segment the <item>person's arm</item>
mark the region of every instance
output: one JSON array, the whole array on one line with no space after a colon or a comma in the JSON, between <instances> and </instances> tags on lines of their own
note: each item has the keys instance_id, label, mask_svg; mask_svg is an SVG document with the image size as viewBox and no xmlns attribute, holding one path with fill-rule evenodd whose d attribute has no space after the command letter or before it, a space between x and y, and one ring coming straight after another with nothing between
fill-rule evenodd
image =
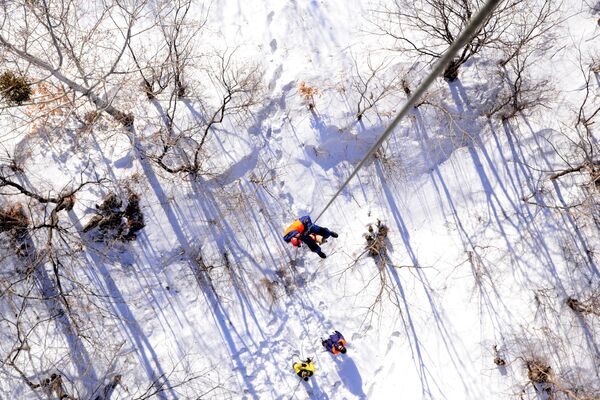
<instances>
[{"instance_id":1,"label":"person's arm","mask_svg":"<svg viewBox=\"0 0 600 400\"><path fill-rule=\"evenodd\" d=\"M293 230L289 232L284 236L284 241L288 243L290 242L290 241L293 237L297 237L300 235L298 231L297 230Z\"/></svg>"}]
</instances>

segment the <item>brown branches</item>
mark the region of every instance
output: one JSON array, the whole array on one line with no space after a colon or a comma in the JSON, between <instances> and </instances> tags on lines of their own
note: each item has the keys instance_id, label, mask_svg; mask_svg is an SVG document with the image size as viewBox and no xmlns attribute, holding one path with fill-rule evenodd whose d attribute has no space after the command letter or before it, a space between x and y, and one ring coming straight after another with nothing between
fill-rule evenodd
<instances>
[{"instance_id":1,"label":"brown branches","mask_svg":"<svg viewBox=\"0 0 600 400\"><path fill-rule=\"evenodd\" d=\"M543 396L550 400L554 399L583 400L599 400L600 398L597 392L594 391L593 387L589 388L574 383L569 383L569 380L564 377L559 376L548 363L534 357L523 359L527 373L527 383L521 392L521 399L525 394L528 386L531 385L539 396Z\"/></svg>"},{"instance_id":2,"label":"brown branches","mask_svg":"<svg viewBox=\"0 0 600 400\"><path fill-rule=\"evenodd\" d=\"M354 72L351 78L351 87L358 96L358 100L356 104L356 118L359 122L366 112L377 107L386 97L393 95L399 92L402 87L403 77L398 71L387 71L391 61L385 59L376 64L374 64L369 54L366 61L367 68L364 72L359 66L357 58L353 58L354 64Z\"/></svg>"},{"instance_id":3,"label":"brown branches","mask_svg":"<svg viewBox=\"0 0 600 400\"><path fill-rule=\"evenodd\" d=\"M316 106L315 97L316 96L320 95L320 91L317 87L310 85L305 82L301 82L298 86L298 91L304 102L309 110L313 110Z\"/></svg>"},{"instance_id":4,"label":"brown branches","mask_svg":"<svg viewBox=\"0 0 600 400\"><path fill-rule=\"evenodd\" d=\"M473 14L485 3L480 0L422 0L415 2L404 0L394 0L392 5L382 4L372 12L372 22L378 34L391 38L394 43L394 49L422 56L432 60L438 59L469 23ZM516 41L515 34L520 40L518 47L546 33L550 26L546 23L549 18L548 14L553 15L558 11L554 1L543 2L539 9L523 0L501 2L470 41L464 45L443 73L444 78L452 81L458 77L459 68L474 56L481 53L485 49L498 49ZM525 26L517 25L522 21L528 21ZM525 15L528 17L515 20L520 15ZM518 35L513 32L519 30Z\"/></svg>"},{"instance_id":5,"label":"brown branches","mask_svg":"<svg viewBox=\"0 0 600 400\"><path fill-rule=\"evenodd\" d=\"M387 262L387 249L386 242L389 228L385 225L378 219L376 226L369 225L368 229L368 233L364 235L366 242L365 248L369 255L375 258L379 261Z\"/></svg>"},{"instance_id":6,"label":"brown branches","mask_svg":"<svg viewBox=\"0 0 600 400\"><path fill-rule=\"evenodd\" d=\"M112 105L112 100L101 95L97 89L101 85L106 85L108 77L116 72L117 66L121 61L126 48L133 35L132 30L136 16L140 11L140 4L131 11L119 6L120 11L125 15L123 42L120 47L114 48L115 56L111 59L110 54L115 41L103 47L104 34L100 28L105 26L109 18L115 18L116 10L110 10L114 5L104 4L105 9L96 10L91 6L88 17L98 19L84 28L80 25L77 6L71 3L62 7L55 7L53 3L41 2L24 7L22 22L29 29L23 32L23 27L18 24L5 23L0 38L0 47L16 57L15 64L25 62L48 74L67 86L72 90L81 94L102 111L107 113L129 130L133 123L133 116ZM103 49L102 57L93 58L93 66L88 65L85 57L89 57L88 53L96 54L99 49ZM74 65L77 72L73 74L65 72L69 60ZM102 71L101 61L110 60L106 70ZM99 75L94 73L100 69Z\"/></svg>"},{"instance_id":7,"label":"brown branches","mask_svg":"<svg viewBox=\"0 0 600 400\"><path fill-rule=\"evenodd\" d=\"M387 255L387 249L388 245L387 241L388 227L378 219L376 224L370 224L367 231L364 235L366 243L363 252L355 259L353 263L344 270L342 274L346 273L349 269L354 269L363 255L367 254L375 260L377 271L369 276L360 292L366 291L374 282L375 288L375 294L373 299L369 301L370 303L363 319L363 325L367 320L371 321L375 314L379 313L383 307L383 303L386 293L391 297L394 292L394 287L389 281L387 267L393 268Z\"/></svg>"},{"instance_id":8,"label":"brown branches","mask_svg":"<svg viewBox=\"0 0 600 400\"><path fill-rule=\"evenodd\" d=\"M156 50L150 52L145 43L143 49L136 49L128 42L128 49L142 79L143 89L149 99L155 99L170 87L170 96L180 100L189 94L186 75L188 67L198 62L198 58L193 53L196 46L195 41L205 26L207 19L207 13L200 12L196 9L194 13L190 14L192 2L188 0L172 2L166 3L159 8L156 14L156 24L159 28L163 41Z\"/></svg>"},{"instance_id":9,"label":"brown branches","mask_svg":"<svg viewBox=\"0 0 600 400\"><path fill-rule=\"evenodd\" d=\"M549 179L553 181L570 174L577 173L585 173L589 176L587 185L591 194L597 193L600 189L600 161L598 158L598 143L594 136L595 132L595 124L597 119L600 114L600 108L595 100L599 97L594 91L591 81L592 71L592 64L586 64L580 58L580 68L583 78L583 96L576 115L573 128L569 128L562 132L575 155L564 155L559 152L559 147L553 145L554 149L565 163L568 167L550 175Z\"/></svg>"},{"instance_id":10,"label":"brown branches","mask_svg":"<svg viewBox=\"0 0 600 400\"><path fill-rule=\"evenodd\" d=\"M497 95L493 96L491 103L485 112L486 116L496 115L503 121L513 118L526 110L531 110L537 107L547 107L551 97L549 80L545 79L536 79L531 72L546 54L552 43L553 30L559 23L559 5L555 1L533 2L530 7L525 7L519 12L513 14L511 26L499 40L498 45L499 54L503 57L498 61L500 81L498 85L500 89Z\"/></svg>"},{"instance_id":11,"label":"brown branches","mask_svg":"<svg viewBox=\"0 0 600 400\"><path fill-rule=\"evenodd\" d=\"M106 197L100 205L96 205L97 210L95 214L86 224L83 229L84 233L97 227L100 234L99 240L115 239L123 241L131 241L137 239L137 233L145 226L143 214L139 205L140 199L136 193L131 192L128 194L126 208L122 208L123 204L122 200L115 194L111 192Z\"/></svg>"},{"instance_id":12,"label":"brown branches","mask_svg":"<svg viewBox=\"0 0 600 400\"><path fill-rule=\"evenodd\" d=\"M583 314L594 315L600 317L600 295L595 294L582 301L572 297L570 297L566 300L566 304L569 308L578 313Z\"/></svg>"},{"instance_id":13,"label":"brown branches","mask_svg":"<svg viewBox=\"0 0 600 400\"><path fill-rule=\"evenodd\" d=\"M8 191L0 191L0 195L7 196L13 196L18 195L27 197L34 201L44 205L44 214L42 223L32 222L36 215L27 215L20 203L14 203L10 209L5 212L0 213L4 227L12 232L12 236L17 245L15 252L22 257L29 257L28 248L34 248L34 241L35 233L44 227L47 231L45 243L45 258L50 264L54 273L56 286L59 297L70 314L71 308L61 281L61 270L63 265L57 252L54 248L54 231L62 232L59 222L58 213L63 210L71 210L75 203L76 194L88 185L99 185L109 180L105 178L83 181L83 171L81 172L82 178L80 183L68 189L64 189L56 195L41 195L19 183L14 179L19 177L4 166L0 166L0 189L8 188ZM49 222L47 218L47 211L49 203L53 205L49 213Z\"/></svg>"},{"instance_id":14,"label":"brown branches","mask_svg":"<svg viewBox=\"0 0 600 400\"><path fill-rule=\"evenodd\" d=\"M110 181L106 178L99 178L94 180L82 181L77 185L54 196L47 196L41 195L32 190L28 189L13 179L13 175L7 171L4 165L0 165L0 189L7 188L14 189L14 191L4 192L0 192L0 195L13 195L20 194L33 199L41 203L53 203L61 207L60 209L66 208L68 203L72 202L77 192L78 192L88 185L99 185Z\"/></svg>"},{"instance_id":15,"label":"brown branches","mask_svg":"<svg viewBox=\"0 0 600 400\"><path fill-rule=\"evenodd\" d=\"M217 94L216 105L206 107L206 118L204 123L198 123L186 129L177 128L173 121L174 115L167 115L165 127L158 133L162 144L160 152L156 155L148 156L167 172L174 174L196 175L203 172L205 147L210 134L229 117L243 118L250 114L253 107L262 101L262 71L257 64L241 65L233 60L235 50L221 53L213 57L213 62L206 71L207 77L213 84L213 91Z\"/></svg>"},{"instance_id":16,"label":"brown branches","mask_svg":"<svg viewBox=\"0 0 600 400\"><path fill-rule=\"evenodd\" d=\"M593 86L592 79L593 76L598 77L598 62L593 58L587 62L583 61L583 56L579 49L579 66L583 79L583 98L580 103L576 118L575 129L579 137L579 141L578 145L586 162L591 163L597 156L598 151L597 147L597 143L594 137L594 125L600 115L600 109L599 102L600 94L597 89Z\"/></svg>"},{"instance_id":17,"label":"brown branches","mask_svg":"<svg viewBox=\"0 0 600 400\"><path fill-rule=\"evenodd\" d=\"M581 164L581 165L574 167L568 168L559 172L553 174L548 178L551 180L555 180L561 177L571 173L578 172L586 168L592 168L594 167L586 164Z\"/></svg>"},{"instance_id":18,"label":"brown branches","mask_svg":"<svg viewBox=\"0 0 600 400\"><path fill-rule=\"evenodd\" d=\"M36 56L17 48L6 40L1 34L0 36L0 46L17 55L24 60L39 68L48 72L57 79L68 86L71 89L82 94L86 97L101 110L106 112L117 121L127 128L131 128L133 124L133 116L117 109L108 101L102 98L90 89L77 83L46 62Z\"/></svg>"},{"instance_id":19,"label":"brown branches","mask_svg":"<svg viewBox=\"0 0 600 400\"><path fill-rule=\"evenodd\" d=\"M31 367L32 355L25 355L31 352L37 341L35 334L38 330L47 330L47 324L55 320L59 315L53 314L42 318L38 313L37 318L31 313L31 304L34 300L33 292L33 285L29 285L15 300L4 303L14 305L13 313L3 314L0 318L0 324L4 333L14 333L9 337L15 342L11 346L9 352L0 359L0 365L14 370L20 378L30 389L35 390L41 389L47 392L49 396L53 393L59 398L68 399L75 399L66 393L60 375L53 373L47 378L37 381L21 365L20 359L22 354L30 360L24 363ZM7 302L7 295L15 291L15 288L2 287L0 298Z\"/></svg>"},{"instance_id":20,"label":"brown branches","mask_svg":"<svg viewBox=\"0 0 600 400\"><path fill-rule=\"evenodd\" d=\"M4 232L14 230L17 232L21 231L26 228L30 225L30 221L24 210L23 206L19 203L15 203L7 209L0 210L0 232Z\"/></svg>"},{"instance_id":21,"label":"brown branches","mask_svg":"<svg viewBox=\"0 0 600 400\"><path fill-rule=\"evenodd\" d=\"M530 111L538 107L548 107L548 103L551 97L551 91L549 81L544 79L535 79L531 76L530 71L536 62L532 57L533 53L518 53L510 59L506 61L499 71L500 82L499 83L500 88L499 92L493 99L484 112L487 117L497 116L500 120L505 121L514 118L526 110Z\"/></svg>"}]
</instances>

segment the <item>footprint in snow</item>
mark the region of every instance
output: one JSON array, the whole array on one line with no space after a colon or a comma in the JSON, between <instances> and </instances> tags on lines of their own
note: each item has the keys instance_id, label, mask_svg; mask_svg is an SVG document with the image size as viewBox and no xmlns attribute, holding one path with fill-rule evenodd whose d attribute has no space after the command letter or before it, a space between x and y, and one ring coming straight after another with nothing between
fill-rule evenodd
<instances>
[{"instance_id":1,"label":"footprint in snow","mask_svg":"<svg viewBox=\"0 0 600 400\"><path fill-rule=\"evenodd\" d=\"M278 47L276 39L272 39L274 40L271 40L270 44L271 52L274 53L277 49L277 45Z\"/></svg>"},{"instance_id":2,"label":"footprint in snow","mask_svg":"<svg viewBox=\"0 0 600 400\"><path fill-rule=\"evenodd\" d=\"M396 341L397 341L399 336L392 336L392 337L388 342L386 353L389 353L394 346Z\"/></svg>"},{"instance_id":3,"label":"footprint in snow","mask_svg":"<svg viewBox=\"0 0 600 400\"><path fill-rule=\"evenodd\" d=\"M283 65L279 65L275 70L273 73L273 76L268 85L269 90L273 90L275 87L277 80L281 77L283 69Z\"/></svg>"}]
</instances>

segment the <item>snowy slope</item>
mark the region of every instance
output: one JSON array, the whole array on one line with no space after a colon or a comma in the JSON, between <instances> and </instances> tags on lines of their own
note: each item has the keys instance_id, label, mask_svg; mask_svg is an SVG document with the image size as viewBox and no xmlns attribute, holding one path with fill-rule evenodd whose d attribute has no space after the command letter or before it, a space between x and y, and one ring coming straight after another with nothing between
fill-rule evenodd
<instances>
[{"instance_id":1,"label":"snowy slope","mask_svg":"<svg viewBox=\"0 0 600 400\"><path fill-rule=\"evenodd\" d=\"M94 398L115 374L123 375L110 398L319 399L545 399L528 384L526 360L542 358L562 377L600 398L598 316L577 314L565 305L567 297L584 297L598 289L597 228L583 211L530 205L551 201L554 189L566 203L580 195L577 178L549 182L548 173L566 167L549 142L570 145L560 129L569 123L581 95L581 77L576 68L579 48L588 55L598 51L598 28L588 12L577 13L560 26L563 49L536 72L543 77L554 75L556 90L550 106L505 122L478 116L480 101L494 92L489 65L480 59L464 67L460 80L451 84L440 79L432 90L447 113L425 106L414 110L385 146L385 154L369 162L318 222L341 234L322 247L328 256L324 261L304 247L298 251L280 240L284 228L300 214L316 216L373 143L406 95L396 92L362 120L355 121L355 96L349 84L355 61L364 68L367 53L384 58L382 39L368 33L366 16L373 5L357 0L290 1L224 0L211 5L204 40L197 48L238 47L234 58L243 64L259 63L264 72L265 97L248 119L230 117L210 135L209 173L194 180L167 173L142 154L154 144L168 98L147 101L136 83L124 81L116 98L135 114L136 142L107 119L86 135L67 125L73 135L54 139L51 133L7 139L3 145L28 147L32 184L61 188L87 167L115 183L85 191L63 221L78 233L90 218L94 205L110 189L128 187L141 195L146 226L133 243L104 246L79 233L75 240L83 242L76 267L68 274L96 295L75 301L77 318L102 344L78 334L66 317L35 338L45 351L27 363L31 376L39 365L50 365L64 375L78 399ZM389 228L387 263L364 253L366 228L380 220ZM40 398L13 370L4 371L0 380L0 398ZM320 340L337 328L349 342L347 356L333 356L323 351ZM182 127L203 118L201 101L181 99L176 118ZM317 373L308 383L300 382L291 365L301 356L314 357ZM310 110L299 89L302 82L319 90ZM415 82L428 72L426 65L416 64ZM389 62L400 70L413 61L399 58ZM38 281L53 282L47 266ZM4 303L2 313L14 314L15 304ZM493 364L498 355L507 362L503 367ZM41 378L51 370L37 370Z\"/></svg>"}]
</instances>

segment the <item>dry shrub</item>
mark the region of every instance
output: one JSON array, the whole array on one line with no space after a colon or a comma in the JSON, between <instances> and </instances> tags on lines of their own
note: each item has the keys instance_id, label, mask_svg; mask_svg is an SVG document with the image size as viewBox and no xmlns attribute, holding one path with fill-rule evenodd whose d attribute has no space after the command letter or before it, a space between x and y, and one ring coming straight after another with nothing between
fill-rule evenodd
<instances>
[{"instance_id":1,"label":"dry shrub","mask_svg":"<svg viewBox=\"0 0 600 400\"><path fill-rule=\"evenodd\" d=\"M497 347L497 345L493 345L492 349L494 353L494 364L498 366L502 367L506 365L506 363L505 359L501 356L500 352Z\"/></svg>"},{"instance_id":2,"label":"dry shrub","mask_svg":"<svg viewBox=\"0 0 600 400\"><path fill-rule=\"evenodd\" d=\"M117 121L123 125L124 127L128 129L132 127L134 122L134 117L133 113L118 112L118 114L116 117Z\"/></svg>"},{"instance_id":3,"label":"dry shrub","mask_svg":"<svg viewBox=\"0 0 600 400\"><path fill-rule=\"evenodd\" d=\"M46 378L42 384L42 388L46 389L47 393L51 395L53 393L55 394L56 398L60 399L71 400L75 400L75 397L70 396L66 391L65 388L62 376L59 374L55 374L53 373L50 378L51 379Z\"/></svg>"},{"instance_id":4,"label":"dry shrub","mask_svg":"<svg viewBox=\"0 0 600 400\"><path fill-rule=\"evenodd\" d=\"M5 210L0 208L0 232L6 232L10 231L17 232L24 230L27 228L30 222L21 203L15 203Z\"/></svg>"},{"instance_id":5,"label":"dry shrub","mask_svg":"<svg viewBox=\"0 0 600 400\"><path fill-rule=\"evenodd\" d=\"M367 250L369 255L373 257L381 257L385 256L386 252L386 240L389 230L389 228L378 219L376 225L368 225L368 232L364 236L366 240L365 250Z\"/></svg>"},{"instance_id":6,"label":"dry shrub","mask_svg":"<svg viewBox=\"0 0 600 400\"><path fill-rule=\"evenodd\" d=\"M307 85L305 82L301 82L298 89L302 97L308 106L309 110L315 109L315 96L320 94L319 90L315 87Z\"/></svg>"},{"instance_id":7,"label":"dry shrub","mask_svg":"<svg viewBox=\"0 0 600 400\"><path fill-rule=\"evenodd\" d=\"M19 105L31 99L32 91L29 81L25 76L18 75L11 71L5 71L0 76L0 95L8 104L15 105Z\"/></svg>"},{"instance_id":8,"label":"dry shrub","mask_svg":"<svg viewBox=\"0 0 600 400\"><path fill-rule=\"evenodd\" d=\"M528 378L532 383L537 384L550 383L552 375L552 370L550 366L543 362L536 359L526 360L527 374Z\"/></svg>"},{"instance_id":9,"label":"dry shrub","mask_svg":"<svg viewBox=\"0 0 600 400\"><path fill-rule=\"evenodd\" d=\"M270 279L266 277L264 277L260 279L260 283L266 290L268 297L269 303L272 304L276 302L279 296L278 295L278 290L277 290L279 283Z\"/></svg>"},{"instance_id":10,"label":"dry shrub","mask_svg":"<svg viewBox=\"0 0 600 400\"><path fill-rule=\"evenodd\" d=\"M594 165L590 167L590 173L589 171L590 177L590 181L593 186L596 190L600 191L600 167Z\"/></svg>"},{"instance_id":11,"label":"dry shrub","mask_svg":"<svg viewBox=\"0 0 600 400\"><path fill-rule=\"evenodd\" d=\"M141 86L142 90L149 100L152 100L156 98L157 93L154 91L152 83L146 80L144 80L141 84Z\"/></svg>"},{"instance_id":12,"label":"dry shrub","mask_svg":"<svg viewBox=\"0 0 600 400\"><path fill-rule=\"evenodd\" d=\"M31 134L47 127L49 121L52 116L62 117L67 115L70 111L72 105L68 96L64 89L61 85L54 85L45 82L41 82L34 87L31 94L33 103L27 106L26 113L33 117L30 129Z\"/></svg>"},{"instance_id":13,"label":"dry shrub","mask_svg":"<svg viewBox=\"0 0 600 400\"><path fill-rule=\"evenodd\" d=\"M90 127L97 121L100 116L100 113L96 111L85 112L83 119L84 123L86 127Z\"/></svg>"},{"instance_id":14,"label":"dry shrub","mask_svg":"<svg viewBox=\"0 0 600 400\"><path fill-rule=\"evenodd\" d=\"M73 208L75 204L76 200L76 196L73 194L74 195L67 196L62 198L59 202L55 208L56 212L63 210L67 211L71 211Z\"/></svg>"},{"instance_id":15,"label":"dry shrub","mask_svg":"<svg viewBox=\"0 0 600 400\"><path fill-rule=\"evenodd\" d=\"M55 86L41 81L32 91L30 95L35 96L35 103L28 106L27 113L31 115L38 113L56 116L65 115L69 107L69 102L67 94L62 86Z\"/></svg>"},{"instance_id":16,"label":"dry shrub","mask_svg":"<svg viewBox=\"0 0 600 400\"><path fill-rule=\"evenodd\" d=\"M569 297L566 302L567 306L568 306L574 311L582 313L588 312L588 311L587 307L582 304L579 300Z\"/></svg>"},{"instance_id":17,"label":"dry shrub","mask_svg":"<svg viewBox=\"0 0 600 400\"><path fill-rule=\"evenodd\" d=\"M596 315L600 316L600 300L597 296L593 296L583 301L570 297L566 301L567 306L577 313Z\"/></svg>"},{"instance_id":18,"label":"dry shrub","mask_svg":"<svg viewBox=\"0 0 600 400\"><path fill-rule=\"evenodd\" d=\"M29 257L30 239L28 232L28 228L31 222L25 211L25 209L21 203L16 203L5 209L0 209L0 232L6 232L12 243L16 254L21 257Z\"/></svg>"},{"instance_id":19,"label":"dry shrub","mask_svg":"<svg viewBox=\"0 0 600 400\"><path fill-rule=\"evenodd\" d=\"M381 146L373 155L374 158L379 161L385 178L392 181L399 182L405 180L408 174L405 160L394 151L387 151Z\"/></svg>"},{"instance_id":20,"label":"dry shrub","mask_svg":"<svg viewBox=\"0 0 600 400\"><path fill-rule=\"evenodd\" d=\"M96 238L100 241L104 241L109 238L124 241L134 241L137 237L137 232L141 230L145 225L144 218L140 205L140 197L135 193L129 192L126 206L123 210L123 202L116 194L111 192L107 196L101 204L96 206L96 214L87 222L83 228L84 233L92 230L98 228L99 234Z\"/></svg>"},{"instance_id":21,"label":"dry shrub","mask_svg":"<svg viewBox=\"0 0 600 400\"><path fill-rule=\"evenodd\" d=\"M403 79L401 82L401 86L403 91L407 96L407 97L411 95L412 91L411 91L409 82L407 80Z\"/></svg>"}]
</instances>

